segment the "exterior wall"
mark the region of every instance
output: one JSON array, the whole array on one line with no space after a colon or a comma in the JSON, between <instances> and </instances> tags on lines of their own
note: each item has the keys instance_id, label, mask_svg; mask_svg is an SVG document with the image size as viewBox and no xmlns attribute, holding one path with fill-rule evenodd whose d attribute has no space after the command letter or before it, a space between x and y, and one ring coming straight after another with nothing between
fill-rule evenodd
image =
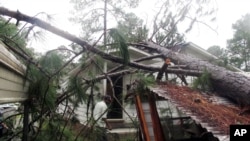
<instances>
[{"instance_id":1,"label":"exterior wall","mask_svg":"<svg viewBox=\"0 0 250 141\"><path fill-rule=\"evenodd\" d=\"M25 67L21 64L20 60L19 62L16 57L3 46L1 42L0 43L0 103L6 103L24 101L27 97L28 83L27 81L24 85L24 81L23 77L25 73Z\"/></svg>"},{"instance_id":2,"label":"exterior wall","mask_svg":"<svg viewBox=\"0 0 250 141\"><path fill-rule=\"evenodd\" d=\"M25 100L27 98L27 94L26 94L28 87L28 83L25 84L25 86L23 86L24 81L22 77L9 70L4 67L1 67L3 65L0 65L0 99L0 103L5 103L21 101Z\"/></svg>"}]
</instances>

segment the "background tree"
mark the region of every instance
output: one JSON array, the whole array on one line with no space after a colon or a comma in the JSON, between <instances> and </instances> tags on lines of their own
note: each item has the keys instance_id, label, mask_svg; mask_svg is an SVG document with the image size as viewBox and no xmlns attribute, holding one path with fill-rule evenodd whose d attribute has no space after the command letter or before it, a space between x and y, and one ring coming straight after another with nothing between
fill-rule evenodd
<instances>
[{"instance_id":1,"label":"background tree","mask_svg":"<svg viewBox=\"0 0 250 141\"><path fill-rule=\"evenodd\" d=\"M219 46L215 45L210 47L207 49L208 52L217 57L220 58L224 53L225 52L224 49Z\"/></svg>"},{"instance_id":2,"label":"background tree","mask_svg":"<svg viewBox=\"0 0 250 141\"><path fill-rule=\"evenodd\" d=\"M105 34L104 28L106 30L113 27L116 25L117 21L122 18L125 13L125 10L127 10L127 8L134 8L138 6L139 2L139 0L131 0L127 1L117 0L114 1L110 0L98 0L94 1L88 0L71 0L74 6L74 10L72 11L74 16L70 19L76 23L80 23L82 28L82 32L81 37L88 41L92 41L95 40L97 34L98 35ZM109 24L106 23L109 22Z\"/></svg>"},{"instance_id":3,"label":"background tree","mask_svg":"<svg viewBox=\"0 0 250 141\"><path fill-rule=\"evenodd\" d=\"M228 67L228 52L224 49L219 46L215 45L210 47L207 49L208 52L217 57L219 58L216 60L214 60L219 66ZM229 68L230 70L230 67Z\"/></svg>"},{"instance_id":4,"label":"background tree","mask_svg":"<svg viewBox=\"0 0 250 141\"><path fill-rule=\"evenodd\" d=\"M214 15L216 11L216 7L214 7L214 0L206 1L184 0L159 0L161 1L157 1L155 5L159 7L154 15L154 17L152 21L153 25L154 26L150 28L150 33L149 40L150 40L162 46L166 47L170 47L184 42L184 35L190 31L195 24L202 24L206 26L207 26L206 22L210 22L215 20L216 19ZM203 21L205 22L200 22Z\"/></svg>"},{"instance_id":5,"label":"background tree","mask_svg":"<svg viewBox=\"0 0 250 141\"><path fill-rule=\"evenodd\" d=\"M27 53L31 54L32 52L32 50L26 48L27 42L26 44L25 33L23 32L19 32L19 29L18 29L20 25L16 26L17 25L11 22L11 18L7 20L1 16L0 17L0 40L3 42L8 43L8 45L13 46L18 50L22 52L23 53L27 52Z\"/></svg>"},{"instance_id":6,"label":"background tree","mask_svg":"<svg viewBox=\"0 0 250 141\"><path fill-rule=\"evenodd\" d=\"M0 36L3 41L4 38L8 38L12 40L12 43L11 41L7 41L12 45L15 43L19 45L20 47L24 48L26 46L26 42L24 36L24 34L18 34L19 29L18 28L14 23L10 23L11 18L8 20L7 20L0 16Z\"/></svg>"},{"instance_id":7,"label":"background tree","mask_svg":"<svg viewBox=\"0 0 250 141\"><path fill-rule=\"evenodd\" d=\"M138 17L133 13L126 13L122 19L118 21L117 29L118 29L121 34L122 32L127 42L131 42L133 43L146 41L148 36L148 30L146 26L145 24L144 26L143 20Z\"/></svg>"},{"instance_id":8,"label":"background tree","mask_svg":"<svg viewBox=\"0 0 250 141\"><path fill-rule=\"evenodd\" d=\"M246 71L250 71L250 14L247 14L244 16L235 23L232 27L234 31L234 33L233 38L228 40L227 43L227 47L229 54L229 61L235 66Z\"/></svg>"}]
</instances>

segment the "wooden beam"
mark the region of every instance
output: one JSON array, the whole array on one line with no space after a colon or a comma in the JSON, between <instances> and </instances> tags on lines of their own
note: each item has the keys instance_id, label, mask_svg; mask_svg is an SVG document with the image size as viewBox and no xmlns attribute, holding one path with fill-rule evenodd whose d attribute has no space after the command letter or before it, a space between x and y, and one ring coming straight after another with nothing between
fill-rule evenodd
<instances>
[{"instance_id":1,"label":"wooden beam","mask_svg":"<svg viewBox=\"0 0 250 141\"><path fill-rule=\"evenodd\" d=\"M153 129L154 133L155 141L161 141L165 140L161 124L160 119L158 114L156 105L155 101L155 97L154 97L153 93L149 93L148 95L148 99L150 107L151 119L152 119Z\"/></svg>"},{"instance_id":2,"label":"wooden beam","mask_svg":"<svg viewBox=\"0 0 250 141\"><path fill-rule=\"evenodd\" d=\"M136 106L139 119L140 124L141 126L141 130L143 134L144 138L144 141L150 141L150 138L148 128L146 122L146 121L142 107L141 101L139 96L138 93L135 97Z\"/></svg>"}]
</instances>

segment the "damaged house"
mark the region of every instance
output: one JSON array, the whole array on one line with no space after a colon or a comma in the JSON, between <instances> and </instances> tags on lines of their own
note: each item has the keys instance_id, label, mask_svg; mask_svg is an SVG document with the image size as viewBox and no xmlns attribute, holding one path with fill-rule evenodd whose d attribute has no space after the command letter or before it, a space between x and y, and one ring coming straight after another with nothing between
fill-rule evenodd
<instances>
[{"instance_id":1,"label":"damaged house","mask_svg":"<svg viewBox=\"0 0 250 141\"><path fill-rule=\"evenodd\" d=\"M247 124L249 121L246 114L240 115L242 111L237 106L235 101L229 98L229 100L222 95L216 93L214 94L195 91L187 86L191 86L193 80L203 72L197 71L190 72L192 77L183 77L183 75L179 75L168 73L163 70L160 77L158 73L150 74L149 75L158 80L153 86L145 87L145 91L141 92L136 92L130 88L138 79L138 75L125 72L121 75L114 75L111 77L113 84L105 80L98 84L100 89L93 93L97 100L99 95L107 94L111 95L111 90L112 84L115 91L113 97L118 98L118 101L114 101L108 114L109 120L117 130L110 131L113 133L120 131L119 129L129 129L123 132L136 132L131 127L131 118L138 120L141 140L206 140L213 141L222 140L229 141L229 125L233 124L242 123ZM199 58L201 62L206 61L216 65L221 62L220 60L203 49L192 43L181 46L176 46L173 50L190 57L195 58ZM157 59L143 60L141 63L152 66L163 66L167 64L169 68L176 68L182 70L178 67L186 67L177 64L170 59L165 62L156 58ZM129 51L132 59L142 58L152 55L146 48L140 48L130 47ZM87 104L83 103L75 112L80 122L84 124L90 113L87 110ZM112 72L112 68L118 65L117 69L121 69L118 64L108 61L104 65L104 66L108 72ZM246 75L244 72L234 67L230 66L230 70ZM76 74L80 68L76 68L68 74ZM167 79L170 80L168 83L163 81ZM173 85L172 83L182 85L182 86ZM91 70L95 71L95 68L90 67ZM223 115L228 114L228 118ZM68 85L65 82L65 87ZM132 104L127 104L133 101ZM83 73L82 75L87 75Z\"/></svg>"},{"instance_id":2,"label":"damaged house","mask_svg":"<svg viewBox=\"0 0 250 141\"><path fill-rule=\"evenodd\" d=\"M153 86L145 87L143 91L136 91L142 87L139 81L135 81L136 89L132 89L128 94L126 98L131 97L135 102L138 119L139 117L141 136L142 140L194 140L215 141L219 140L224 141L229 141L229 129L230 125L241 124L249 124L249 114L236 103L238 102L215 92L204 92L191 89L191 87L174 85L170 81L166 82L157 81L159 82ZM220 60L216 57L207 52L193 43L189 43L189 44L180 48L175 48L177 51L185 54L194 57L216 64L220 63ZM248 78L248 74L234 67L230 66L229 67L232 71L246 75ZM185 79L185 84L190 84L192 79L190 78ZM183 79L177 75L180 83ZM161 76L159 80L161 80Z\"/></svg>"},{"instance_id":3,"label":"damaged house","mask_svg":"<svg viewBox=\"0 0 250 141\"><path fill-rule=\"evenodd\" d=\"M62 30L35 17L31 17L27 15L1 7L0 12L1 14L17 19L17 23L23 21L42 28L66 39L80 46L80 51L74 55L69 62L59 68L52 68L57 71L47 76L45 81L41 81L43 77L37 81L38 87L34 87L34 97L28 100L35 100L32 104L38 103L37 107L38 115L34 121L30 122L31 125L38 120L41 120L38 130L40 133L34 136L35 140L38 136L44 140L45 135L50 135L50 139L54 138L57 140L66 139L69 134L64 134L68 122L71 117L64 118L64 114L68 109L70 115L75 113L77 118L82 124L87 126L93 114L94 105L99 96L107 94L112 96L114 100L108 112L108 117L113 126L120 130L122 128L139 129L135 132L139 140L154 141L168 140L175 141L202 140L206 141L229 140L229 125L236 124L249 124L248 112L250 103L250 77L238 69L230 66L223 67L218 65L221 61L196 45L192 43L176 45L171 48L166 48L155 43L150 38L144 42L132 43L126 43L121 36L114 36L120 40L113 43L124 47L119 50L121 54L117 55L117 50L105 51L97 47L97 43L91 44L82 39ZM23 140L28 140L29 134L29 109L28 102L24 108L24 120L23 136ZM198 92L188 88L194 78L200 78L205 83L198 83L198 88L211 88L208 84L212 85L213 93L207 92ZM86 61L79 66L72 67L68 65L76 57L87 51ZM51 81L52 77L61 72L67 65L71 67L63 80L55 79ZM25 91L20 90L20 84L18 84L18 93L25 99ZM41 94L36 94L44 90L38 88L46 84L45 92ZM81 90L75 93L77 86L85 89L83 94ZM30 63L34 65L40 65L27 58L23 57ZM74 88L69 86L72 80L77 83ZM149 85L148 80L154 80L154 85ZM49 96L55 96L55 101L50 101ZM97 65L99 59L105 62ZM53 95L49 95L49 90L53 90ZM56 81L60 82L57 86L53 85ZM61 121L65 125L61 130ZM83 133L79 132L75 140ZM46 132L40 132L44 127ZM69 133L73 128L67 128ZM134 126L126 126L131 123ZM114 32L113 28L109 33ZM126 56L126 53L130 55L130 57ZM5 78L0 80L5 82ZM61 133L59 137L56 133ZM116 132L115 128L112 132Z\"/></svg>"}]
</instances>

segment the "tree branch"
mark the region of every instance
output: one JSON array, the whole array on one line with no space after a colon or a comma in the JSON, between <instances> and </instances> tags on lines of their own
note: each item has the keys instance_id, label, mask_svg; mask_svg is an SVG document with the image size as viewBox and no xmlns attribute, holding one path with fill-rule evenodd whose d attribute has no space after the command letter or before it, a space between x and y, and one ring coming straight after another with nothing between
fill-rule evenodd
<instances>
[{"instance_id":1,"label":"tree branch","mask_svg":"<svg viewBox=\"0 0 250 141\"><path fill-rule=\"evenodd\" d=\"M52 33L64 38L70 41L74 42L78 44L87 50L99 55L100 56L105 59L114 62L122 64L124 64L124 60L123 59L106 53L96 48L89 44L85 41L69 33L59 29L39 19L35 17L31 17L27 15L20 13L22 12L17 12L9 10L3 7L0 7L0 14L8 16L16 19L20 21L24 21L37 26L51 32ZM151 71L155 70L155 68L153 67L148 68L148 66L146 65L139 64L134 62L130 62L129 61L128 66L146 70Z\"/></svg>"},{"instance_id":2,"label":"tree branch","mask_svg":"<svg viewBox=\"0 0 250 141\"><path fill-rule=\"evenodd\" d=\"M160 54L158 54L156 55L148 56L137 59L132 61L133 62L139 62L149 60L156 58L158 58L162 57L160 58L164 57ZM122 68L123 66L124 68L124 65L120 65L110 70L109 71L108 73L114 72Z\"/></svg>"}]
</instances>

